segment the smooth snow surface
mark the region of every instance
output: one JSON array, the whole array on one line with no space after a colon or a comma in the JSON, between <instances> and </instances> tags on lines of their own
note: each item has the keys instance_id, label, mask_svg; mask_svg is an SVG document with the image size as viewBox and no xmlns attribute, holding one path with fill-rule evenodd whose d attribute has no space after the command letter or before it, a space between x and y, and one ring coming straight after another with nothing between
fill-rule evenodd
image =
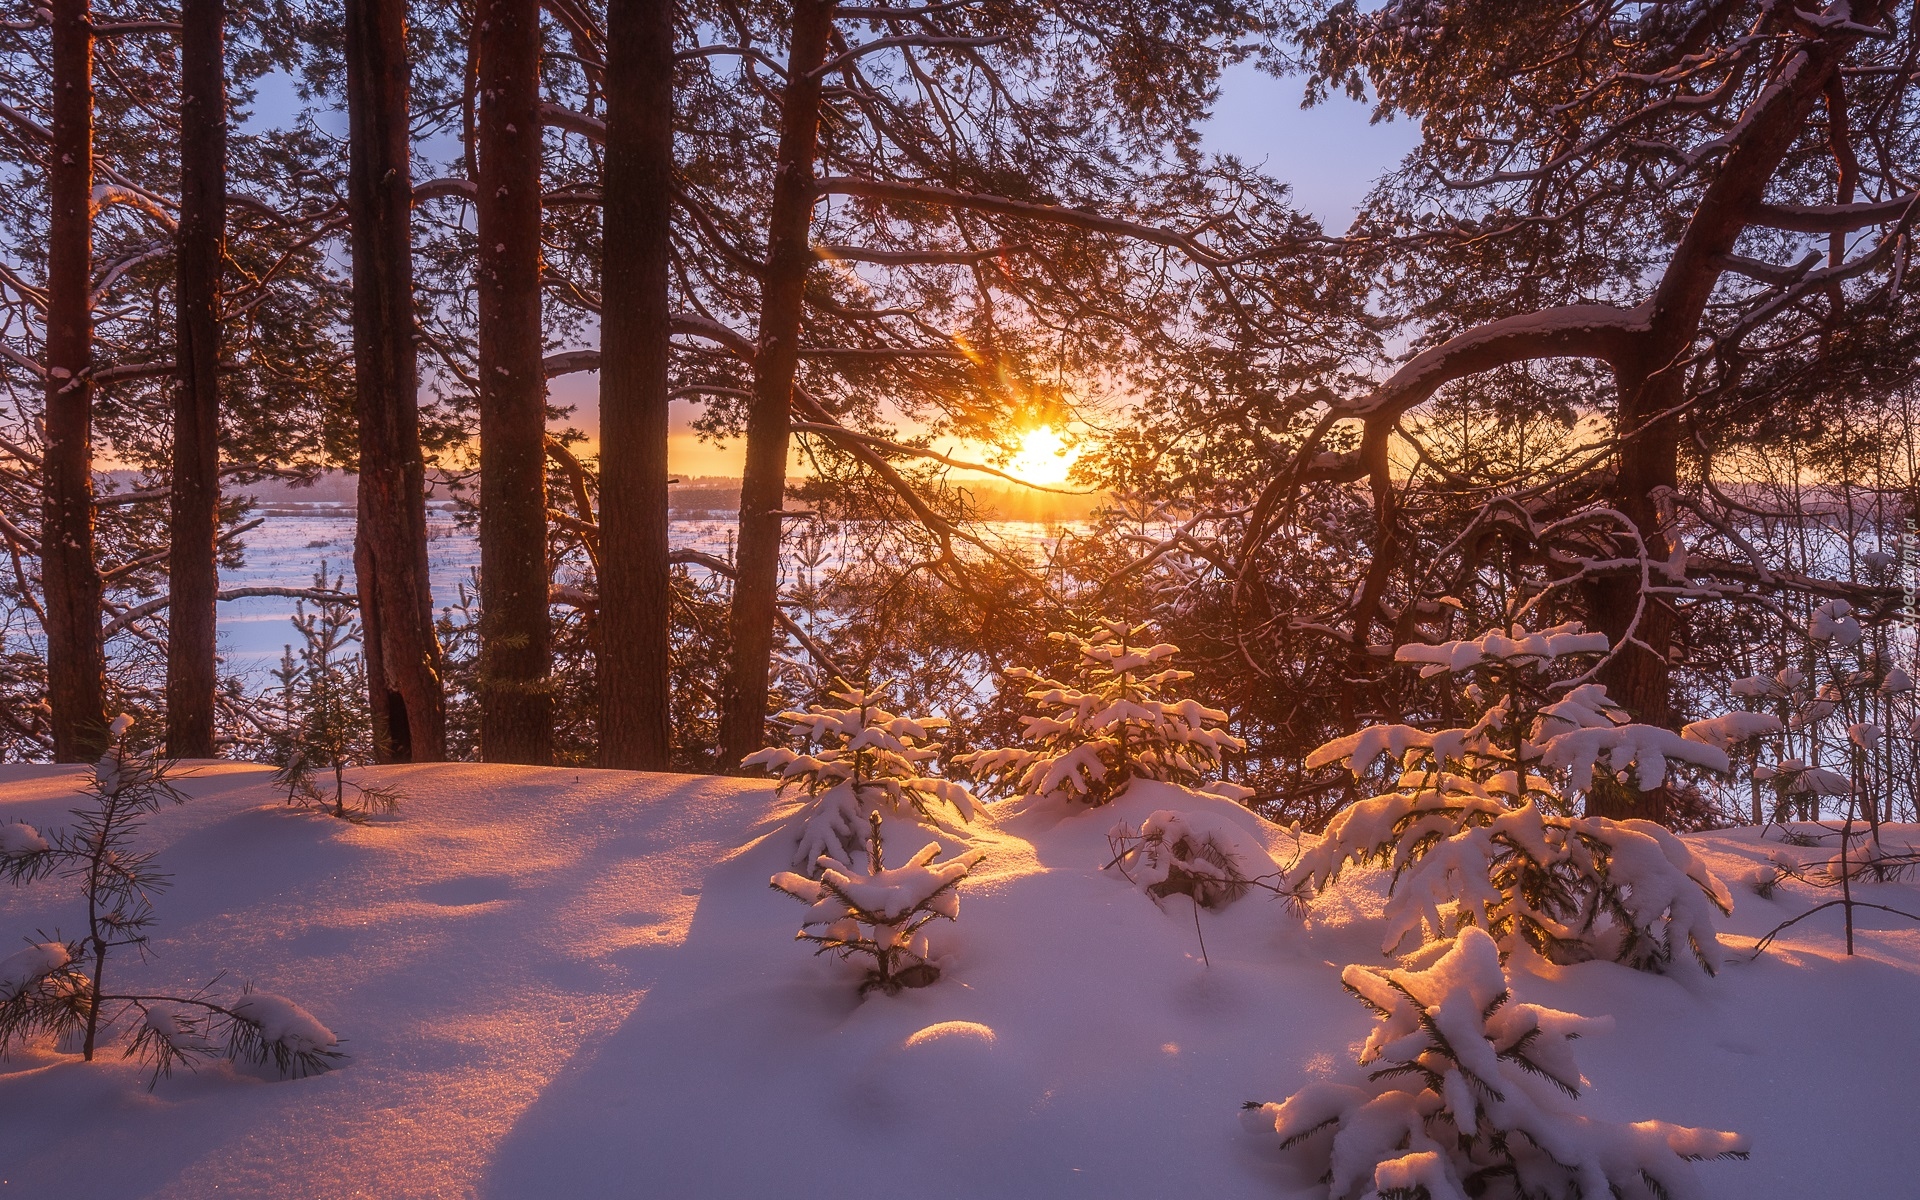
<instances>
[{"instance_id":1,"label":"smooth snow surface","mask_svg":"<svg viewBox=\"0 0 1920 1200\"><path fill-rule=\"evenodd\" d=\"M145 1088L146 1074L112 1050L91 1066L39 1045L0 1065L0 1196L90 1198L771 1197L823 1189L915 1197L1292 1198L1325 1194L1238 1119L1243 1100L1277 1100L1342 1072L1376 1022L1339 985L1344 964L1383 964L1381 877L1352 872L1301 920L1260 892L1198 918L1212 967L1203 966L1191 901L1176 894L1161 906L1104 864L1108 829L1168 809L1232 824L1286 865L1294 839L1225 801L1142 782L1108 808L1076 813L999 806L939 840L948 855L976 848L987 858L961 888L960 921L927 928L944 977L930 988L856 999L857 971L792 940L806 909L766 885L791 860L792 838L763 782L451 764L379 770L405 797L397 818L359 827L282 806L262 767L205 763L185 786L193 802L155 814L145 837L175 885L158 898L153 958L112 962L109 988L193 989L220 971L291 1001L341 1038L351 1061L333 1073L289 1083L221 1065ZM1518 969L1515 1000L1614 1021L1578 1043L1588 1116L1735 1130L1753 1141L1752 1162L1700 1164L1706 1195L1747 1200L1917 1194L1909 1144L1920 1043L1920 927L1863 912L1858 957L1845 960L1837 909L1798 924L1758 963L1744 961L1754 936L1828 896L1786 881L1769 901L1737 888L1720 977L1657 977L1608 963ZM55 880L0 891L0 958L81 925L72 885ZM62 828L81 769L0 766L0 820ZM1684 839L1723 879L1745 879L1776 856L1805 861L1831 856L1740 831ZM1920 912L1920 886L1857 884L1861 898ZM932 836L904 820L888 826L903 857ZM1920 828L1890 827L1893 843L1920 842Z\"/></svg>"}]
</instances>

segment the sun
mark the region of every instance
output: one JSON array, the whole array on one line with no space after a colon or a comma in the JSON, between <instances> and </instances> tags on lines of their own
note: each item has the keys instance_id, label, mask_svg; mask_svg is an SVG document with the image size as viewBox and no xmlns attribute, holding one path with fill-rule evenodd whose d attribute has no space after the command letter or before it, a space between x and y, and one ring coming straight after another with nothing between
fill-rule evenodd
<instances>
[{"instance_id":1,"label":"sun","mask_svg":"<svg viewBox=\"0 0 1920 1200\"><path fill-rule=\"evenodd\" d=\"M1028 482L1048 486L1057 486L1067 482L1073 464L1078 455L1078 449L1071 446L1051 426L1041 426L1022 433L1017 451L1006 467L1009 473Z\"/></svg>"}]
</instances>

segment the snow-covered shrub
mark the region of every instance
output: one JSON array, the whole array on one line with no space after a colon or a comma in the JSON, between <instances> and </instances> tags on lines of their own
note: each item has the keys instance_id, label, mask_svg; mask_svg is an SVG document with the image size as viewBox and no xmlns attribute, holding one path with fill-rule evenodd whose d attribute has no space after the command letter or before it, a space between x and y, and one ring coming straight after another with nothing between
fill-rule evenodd
<instances>
[{"instance_id":1,"label":"snow-covered shrub","mask_svg":"<svg viewBox=\"0 0 1920 1200\"><path fill-rule=\"evenodd\" d=\"M805 712L783 712L779 718L796 737L797 747L774 746L747 756L742 765L762 767L778 778L781 795L798 790L804 797L804 814L793 864L809 874L826 858L851 867L864 835L868 817L883 806L897 812L910 809L926 821L938 820L937 806L949 807L965 820L976 812L975 798L963 784L927 773L938 759L941 746L930 735L947 724L943 719L902 717L881 708L885 688L868 689L841 683L830 695L845 707L812 706Z\"/></svg>"},{"instance_id":2,"label":"snow-covered shrub","mask_svg":"<svg viewBox=\"0 0 1920 1200\"><path fill-rule=\"evenodd\" d=\"M1282 871L1262 846L1230 822L1203 812L1160 810L1149 815L1137 831L1122 821L1108 833L1113 854L1111 865L1156 899L1182 893L1204 908L1218 908L1238 899L1257 886L1276 887Z\"/></svg>"},{"instance_id":3,"label":"snow-covered shrub","mask_svg":"<svg viewBox=\"0 0 1920 1200\"><path fill-rule=\"evenodd\" d=\"M1888 729L1893 699L1915 688L1908 672L1890 663L1865 637L1851 607L1846 601L1832 600L1817 607L1808 628L1809 666L1817 673L1824 670L1828 680L1821 684L1796 667L1734 681L1731 691L1754 704L1771 704L1792 736L1779 739L1772 761L1756 763L1752 778L1776 795L1771 820L1816 819L1827 799L1845 799L1846 810L1868 821L1877 853L1880 814L1876 795L1893 786L1879 752L1890 736L1920 737L1920 728ZM1822 752L1839 752L1831 767L1820 763ZM1791 753L1793 740L1813 762Z\"/></svg>"},{"instance_id":4,"label":"snow-covered shrub","mask_svg":"<svg viewBox=\"0 0 1920 1200\"><path fill-rule=\"evenodd\" d=\"M78 1039L83 1056L90 1062L100 1041L121 1026L130 1026L128 1053L151 1065L155 1082L177 1065L220 1054L230 1059L273 1064L283 1077L300 1077L329 1069L342 1058L335 1035L291 1001L250 990L228 1005L209 998L204 991L185 996L117 994L107 990L106 967L113 950L144 951L154 921L153 898L167 886L167 877L153 869L154 853L134 848L144 818L166 803L183 803L187 797L171 781L171 764L126 747L123 739L132 719L123 715L112 724L108 751L93 768L83 790L90 803L75 811L75 826L45 834L19 822L0 827L0 875L21 886L49 876L79 882L89 916L85 934L73 940L36 941L0 960L0 1059L19 1041L47 1034Z\"/></svg>"},{"instance_id":5,"label":"snow-covered shrub","mask_svg":"<svg viewBox=\"0 0 1920 1200\"><path fill-rule=\"evenodd\" d=\"M1604 652L1606 637L1568 625L1518 637L1491 634L1477 640L1401 647L1398 661L1424 664L1422 675L1472 671L1479 678L1463 692L1486 709L1472 726L1430 731L1407 725L1374 726L1324 745L1307 758L1309 768L1345 763L1357 779L1368 776L1384 756L1389 762L1387 791L1343 809L1289 872L1284 886L1303 898L1333 882L1347 864L1383 866L1394 873L1383 949L1391 953L1411 934L1438 941L1467 926L1486 929L1506 953L1524 943L1559 963L1599 956L1657 970L1688 957L1712 972L1720 964L1714 912L1731 912L1731 894L1684 842L1653 822L1576 815L1580 796L1602 771L1646 789L1662 785L1672 763L1724 772L1731 766L1723 745L1748 729L1739 721L1697 724L1682 733L1630 722L1598 683L1555 687L1543 669L1558 658Z\"/></svg>"},{"instance_id":6,"label":"snow-covered shrub","mask_svg":"<svg viewBox=\"0 0 1920 1200\"><path fill-rule=\"evenodd\" d=\"M816 953L834 953L844 958L860 955L871 959L859 991L878 989L892 995L906 988L926 987L940 977L922 927L935 918L958 919L958 885L985 856L976 850L939 864L934 861L940 854L938 843L928 843L904 867L885 869L879 811L870 812L865 872L851 873L830 857L821 856L817 881L791 871L773 875L770 886L810 905L810 912L796 938L817 944Z\"/></svg>"},{"instance_id":7,"label":"snow-covered shrub","mask_svg":"<svg viewBox=\"0 0 1920 1200\"><path fill-rule=\"evenodd\" d=\"M1747 1157L1748 1141L1737 1134L1652 1121L1623 1124L1597 1120L1572 1110L1582 1079L1569 1043L1584 1032L1607 1030L1612 1022L1513 1001L1494 939L1470 928L1426 969L1345 968L1342 982L1380 1018L1357 1060L1372 1069L1363 1083L1314 1082L1281 1103L1249 1103L1244 1114L1250 1130L1276 1136L1283 1148L1313 1154L1333 1200L1353 1197L1452 1200L1474 1197L1522 1197L1549 1200L1686 1200L1703 1195L1690 1160Z\"/></svg>"},{"instance_id":8,"label":"snow-covered shrub","mask_svg":"<svg viewBox=\"0 0 1920 1200\"><path fill-rule=\"evenodd\" d=\"M1814 669L1827 671L1828 681L1817 686L1799 669L1788 667L1771 676L1754 676L1734 682L1734 692L1757 702L1772 702L1793 734L1781 738L1774 761L1757 763L1751 773L1756 784L1755 817L1759 819L1759 787L1770 786L1775 795L1772 821L1818 819L1827 799L1842 801L1843 824L1836 834L1838 848L1830 857L1806 863L1777 862L1762 895L1788 879L1819 889L1838 889L1841 898L1821 903L1763 935L1755 945L1761 950L1789 925L1832 906L1843 909L1846 953L1855 951L1855 908L1862 906L1907 918L1905 911L1856 899L1855 880L1891 881L1920 869L1920 849L1891 844L1883 836L1882 820L1892 816L1894 757L1886 751L1891 731L1885 727L1895 698L1915 688L1910 674L1886 659L1884 637L1869 641L1847 601L1830 600L1815 609L1807 633ZM1788 844L1814 846L1830 835L1781 831ZM1819 764L1819 756L1831 746L1844 755L1843 772ZM1816 758L1813 764L1787 753L1791 736ZM1904 730L1908 738L1920 738L1920 719Z\"/></svg>"},{"instance_id":9,"label":"snow-covered shrub","mask_svg":"<svg viewBox=\"0 0 1920 1200\"><path fill-rule=\"evenodd\" d=\"M1070 648L1075 658L1065 681L1023 668L1009 669L1006 677L1026 685L1024 696L1036 711L1021 718L1025 746L978 751L958 758L978 779L990 780L1015 794L1100 804L1110 801L1135 777L1190 785L1221 769L1226 752L1245 750L1244 741L1216 727L1228 714L1169 694L1172 686L1192 678L1192 673L1170 667L1178 647L1149 640L1149 626L1104 619L1088 637L1054 631L1049 638Z\"/></svg>"}]
</instances>

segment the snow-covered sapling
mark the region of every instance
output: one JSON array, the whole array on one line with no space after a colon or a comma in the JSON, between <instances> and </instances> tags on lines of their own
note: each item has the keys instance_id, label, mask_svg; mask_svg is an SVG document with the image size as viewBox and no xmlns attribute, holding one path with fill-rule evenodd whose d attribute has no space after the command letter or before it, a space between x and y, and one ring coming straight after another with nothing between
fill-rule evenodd
<instances>
[{"instance_id":1,"label":"snow-covered sapling","mask_svg":"<svg viewBox=\"0 0 1920 1200\"><path fill-rule=\"evenodd\" d=\"M1879 797L1890 784L1889 719L1894 699L1915 689L1910 675L1868 642L1851 605L1837 598L1816 606L1806 632L1813 668L1826 670L1828 681L1819 685L1796 667L1734 681L1733 692L1756 703L1770 703L1787 718L1784 726L1816 761L1786 755L1788 737L1781 737L1775 761L1754 766L1755 784L1770 785L1776 797L1771 820L1783 822L1796 813L1802 821L1815 821L1828 800L1843 801L1841 828L1819 833L1782 829L1782 839L1792 845L1818 845L1828 837L1838 841L1838 853L1820 862L1782 862L1770 883L1791 879L1819 888L1837 888L1841 895L1777 926L1757 941L1756 954L1794 923L1831 907L1842 908L1847 954L1855 952L1855 908L1865 907L1912 919L1905 911L1855 898L1856 880L1889 881L1920 866L1920 853L1911 846L1892 846L1883 835ZM1839 771L1818 764L1824 744L1839 747L1845 756ZM1906 730L1907 736L1920 736L1920 721Z\"/></svg>"},{"instance_id":2,"label":"snow-covered sapling","mask_svg":"<svg viewBox=\"0 0 1920 1200\"><path fill-rule=\"evenodd\" d=\"M41 934L23 949L0 960L0 1059L19 1041L42 1034L77 1038L88 1062L117 1025L132 1025L128 1052L152 1066L154 1082L178 1065L220 1053L231 1059L273 1064L284 1077L301 1077L330 1069L343 1057L333 1034L291 1000L250 989L229 1004L212 1000L204 989L184 997L108 991L107 965L116 950L144 953L154 921L153 898L168 886L168 877L154 869L154 853L134 847L145 818L167 803L182 804L186 797L171 780L169 763L126 747L123 738L132 718L121 716L111 726L108 751L92 769L83 790L89 803L74 810L75 826L45 834L21 822L0 825L0 875L21 886L49 876L79 882L89 915L85 935L73 940Z\"/></svg>"},{"instance_id":3,"label":"snow-covered sapling","mask_svg":"<svg viewBox=\"0 0 1920 1200\"><path fill-rule=\"evenodd\" d=\"M1569 1044L1582 1033L1609 1029L1610 1022L1513 1001L1497 945L1486 933L1469 928L1425 969L1344 968L1343 982L1380 1020L1359 1054L1359 1066L1372 1068L1364 1083L1314 1082L1281 1103L1248 1102L1244 1116L1253 1132L1276 1137L1283 1148L1313 1155L1333 1200L1355 1197L1448 1200L1495 1196L1579 1200L1689 1200L1703 1194L1690 1162L1710 1158L1746 1158L1748 1140L1736 1134L1651 1121L1624 1124L1598 1120L1573 1111L1582 1078Z\"/></svg>"},{"instance_id":4,"label":"snow-covered sapling","mask_svg":"<svg viewBox=\"0 0 1920 1200\"><path fill-rule=\"evenodd\" d=\"M1470 671L1480 678L1463 691L1486 710L1472 726L1430 731L1407 725L1373 726L1318 748L1306 761L1310 768L1343 763L1360 779L1388 758L1388 790L1344 808L1289 873L1285 884L1303 898L1329 885L1348 863L1381 865L1394 872L1383 951L1392 952L1411 934L1439 941L1470 925L1488 930L1506 953L1523 944L1560 963L1601 956L1654 970L1688 959L1713 972L1721 960L1713 919L1733 904L1727 888L1679 838L1653 822L1574 815L1600 769L1643 788L1661 787L1672 763L1725 772L1728 739L1754 734L1771 717L1744 724L1723 718L1688 726L1683 733L1629 722L1598 683L1553 686L1543 669L1559 657L1604 653L1606 637L1566 625L1518 637L1490 634L1478 640L1400 647L1397 660L1423 664L1422 675Z\"/></svg>"},{"instance_id":5,"label":"snow-covered sapling","mask_svg":"<svg viewBox=\"0 0 1920 1200\"><path fill-rule=\"evenodd\" d=\"M865 872L844 872L834 859L822 855L818 880L791 871L773 875L770 886L810 905L810 912L796 938L817 944L816 953L833 953L845 959L857 955L871 959L859 991L880 990L892 996L903 989L929 986L940 977L922 927L935 918L958 919L958 885L985 856L976 850L938 864L939 844L929 842L904 867L885 869L881 830L882 814L870 812Z\"/></svg>"},{"instance_id":6,"label":"snow-covered sapling","mask_svg":"<svg viewBox=\"0 0 1920 1200\"><path fill-rule=\"evenodd\" d=\"M1025 686L1024 696L1036 711L1021 717L1024 746L978 751L955 759L978 777L1015 794L1099 805L1109 802L1135 777L1191 785L1222 769L1226 753L1245 749L1244 741L1218 727L1229 714L1170 694L1173 686L1194 677L1169 665L1179 648L1150 640L1150 626L1103 619L1087 637L1061 632L1049 633L1049 639L1064 644L1074 656L1063 681L1021 667L1006 671L1006 678Z\"/></svg>"},{"instance_id":7,"label":"snow-covered sapling","mask_svg":"<svg viewBox=\"0 0 1920 1200\"><path fill-rule=\"evenodd\" d=\"M930 773L942 749L930 735L946 726L944 719L901 717L882 708L886 688L863 688L840 681L830 694L842 707L815 705L802 712L783 712L779 718L795 736L796 747L772 746L747 756L742 765L762 767L778 778L780 793L800 792L804 811L793 865L812 875L827 859L851 868L866 834L868 817L884 807L896 813L910 809L923 820L937 821L944 807L969 820L977 810L974 796L963 784Z\"/></svg>"},{"instance_id":8,"label":"snow-covered sapling","mask_svg":"<svg viewBox=\"0 0 1920 1200\"><path fill-rule=\"evenodd\" d=\"M345 769L368 749L368 715L362 700L366 694L361 659L345 652L360 636L353 608L346 601L322 599L312 613L299 601L292 621L303 640L297 664L290 645L273 677L280 683L281 727L270 741L278 771L275 782L286 791L289 803L315 808L350 822L363 823L374 813L392 813L402 797L394 787L348 779ZM324 562L313 579L316 591L340 593L343 578L328 579Z\"/></svg>"}]
</instances>

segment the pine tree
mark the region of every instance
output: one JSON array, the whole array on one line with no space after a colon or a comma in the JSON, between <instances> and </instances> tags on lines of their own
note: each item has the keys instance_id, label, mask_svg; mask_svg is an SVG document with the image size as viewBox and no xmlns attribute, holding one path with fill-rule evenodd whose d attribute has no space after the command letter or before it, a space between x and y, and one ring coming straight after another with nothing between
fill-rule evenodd
<instances>
[{"instance_id":1,"label":"pine tree","mask_svg":"<svg viewBox=\"0 0 1920 1200\"><path fill-rule=\"evenodd\" d=\"M771 746L745 758L743 766L763 768L778 777L781 794L797 789L805 794L794 865L813 874L830 861L852 866L869 818L883 807L897 813L907 811L928 822L939 821L938 806L949 807L963 819L970 819L977 807L972 793L959 782L926 773L939 760L940 746L930 735L947 724L942 719L901 717L880 707L887 689L858 687L838 680L830 695L845 707L810 706L805 712L785 711L778 718L798 740L798 748Z\"/></svg>"},{"instance_id":2,"label":"pine tree","mask_svg":"<svg viewBox=\"0 0 1920 1200\"><path fill-rule=\"evenodd\" d=\"M349 123L347 214L351 234L354 386L359 498L354 564L364 640L375 761L439 761L447 756L442 651L434 637L419 407L411 224L414 201L410 154L410 88L406 0L347 0L344 6L345 105Z\"/></svg>"},{"instance_id":3,"label":"pine tree","mask_svg":"<svg viewBox=\"0 0 1920 1200\"><path fill-rule=\"evenodd\" d=\"M1471 928L1424 969L1344 968L1342 983L1380 1019L1357 1059L1371 1070L1364 1085L1316 1081L1281 1103L1245 1105L1248 1128L1278 1137L1282 1149L1313 1153L1334 1200L1361 1194L1383 1200L1465 1200L1469 1197L1511 1197L1529 1200L1695 1200L1703 1195L1690 1160L1747 1157L1748 1140L1736 1134L1651 1121L1617 1125L1572 1112L1582 1079L1569 1044L1575 1037L1611 1028L1610 1018L1594 1019L1511 1000L1511 988L1492 937Z\"/></svg>"},{"instance_id":4,"label":"pine tree","mask_svg":"<svg viewBox=\"0 0 1920 1200\"><path fill-rule=\"evenodd\" d=\"M343 1058L334 1035L291 1000L250 989L229 1003L210 999L204 990L184 996L113 992L108 989L107 966L115 951L126 950L143 957L155 919L154 898L168 887L169 878L155 869L155 853L135 848L145 818L163 806L187 801L175 783L170 763L127 747L124 739L132 720L123 715L110 725L108 750L92 769L83 790L87 800L72 828L45 834L23 823L0 825L0 876L22 886L50 876L79 883L88 911L87 931L78 939L37 941L0 961L0 1059L19 1041L42 1034L79 1036L86 1061L118 1025L132 1027L128 1051L153 1067L153 1083L177 1066L221 1052L230 1059L273 1064L283 1077L301 1077L331 1069Z\"/></svg>"},{"instance_id":5,"label":"pine tree","mask_svg":"<svg viewBox=\"0 0 1920 1200\"><path fill-rule=\"evenodd\" d=\"M347 779L346 767L370 759L373 747L365 701L364 661L347 649L362 638L353 606L343 598L318 600L312 612L299 600L292 621L303 640L297 668L289 646L274 677L279 681L282 726L275 736L276 783L287 790L288 802L320 808L341 819L363 823L370 814L393 812L401 797L394 788ZM338 593L343 577L334 577L330 590L324 562L315 574L314 591ZM321 780L331 774L331 796Z\"/></svg>"},{"instance_id":6,"label":"pine tree","mask_svg":"<svg viewBox=\"0 0 1920 1200\"><path fill-rule=\"evenodd\" d=\"M1228 715L1191 699L1169 699L1170 686L1191 679L1193 674L1168 666L1179 648L1148 640L1149 626L1108 619L1096 622L1088 637L1058 631L1047 635L1074 655L1065 682L1025 668L1010 669L1005 677L1028 686L1024 694L1038 712L1020 718L1027 746L979 751L955 759L979 778L993 781L1019 795L1054 798L1098 805L1109 802L1135 777L1190 785L1222 767L1226 753L1246 749L1242 740L1214 726Z\"/></svg>"},{"instance_id":7,"label":"pine tree","mask_svg":"<svg viewBox=\"0 0 1920 1200\"><path fill-rule=\"evenodd\" d=\"M1731 912L1731 893L1683 841L1653 822L1577 815L1581 794L1596 786L1661 787L1672 762L1726 773L1728 739L1764 731L1770 718L1744 725L1721 718L1688 726L1683 733L1630 722L1599 684L1552 678L1545 669L1561 659L1605 654L1608 639L1571 624L1535 632L1399 648L1397 661L1420 665L1424 676L1448 673L1468 677L1460 699L1484 710L1473 726L1427 730L1403 724L1373 726L1320 747L1306 761L1310 769L1343 762L1359 780L1386 758L1388 790L1344 808L1289 873L1285 884L1303 897L1329 885L1348 863L1387 866L1394 874L1383 951L1392 952L1410 934L1441 941L1465 926L1486 929L1506 953L1524 944L1562 963L1599 955L1657 970L1689 957L1711 972L1720 964L1713 914Z\"/></svg>"},{"instance_id":8,"label":"pine tree","mask_svg":"<svg viewBox=\"0 0 1920 1200\"><path fill-rule=\"evenodd\" d=\"M480 427L480 750L486 761L547 765L552 759L550 564L547 554L546 415L540 259L542 247L541 9L536 0L484 0L474 15L472 51L479 101L473 148L477 161L475 288L478 410Z\"/></svg>"},{"instance_id":9,"label":"pine tree","mask_svg":"<svg viewBox=\"0 0 1920 1200\"><path fill-rule=\"evenodd\" d=\"M1787 833L1788 840L1817 845L1827 835L1838 839L1837 854L1806 864L1778 861L1748 877L1757 892L1767 897L1781 881L1791 878L1819 889L1839 889L1842 898L1822 903L1773 929L1758 940L1756 953L1790 925L1830 906L1843 908L1846 954L1855 953L1855 908L1865 907L1912 919L1908 912L1855 899L1855 882L1891 880L1920 867L1920 852L1910 845L1900 849L1883 842L1876 782L1890 789L1892 780L1876 779L1871 762L1890 732L1882 723L1894 697L1913 690L1913 680L1869 643L1850 603L1832 598L1813 608L1807 632L1809 659L1829 674L1829 682L1816 687L1803 671L1788 666L1772 676L1754 676L1734 681L1732 692L1756 702L1771 701L1788 717L1784 724L1773 714L1731 714L1744 720L1767 722L1763 732L1780 734L1773 762L1756 764L1751 774L1758 785L1770 786L1777 797L1770 823L1785 820L1797 809L1801 820L1816 821L1827 798L1844 801L1842 825L1832 834ZM1846 774L1818 765L1823 729L1840 735L1831 739L1846 756ZM1796 734L1813 749L1813 764L1786 754L1788 739ZM1908 736L1920 735L1920 720L1907 729ZM1867 828L1857 831L1855 822L1864 816Z\"/></svg>"},{"instance_id":10,"label":"pine tree","mask_svg":"<svg viewBox=\"0 0 1920 1200\"><path fill-rule=\"evenodd\" d=\"M42 475L41 569L44 594L48 691L55 761L84 762L96 757L106 745L105 670L101 631L103 582L96 555L92 472L94 415L92 266L93 262L92 197L94 169L94 29L88 0L61 0L49 10L52 33L52 121L47 170L48 256L45 308L45 445Z\"/></svg>"},{"instance_id":11,"label":"pine tree","mask_svg":"<svg viewBox=\"0 0 1920 1200\"><path fill-rule=\"evenodd\" d=\"M861 954L872 959L860 988L861 993L877 989L892 995L906 988L926 987L937 980L940 973L921 928L934 919L958 920L958 886L986 855L976 850L936 865L941 850L936 842L924 846L903 868L885 869L881 830L882 814L876 809L869 814L865 872L856 875L840 869L840 862L824 854L818 861L819 880L787 871L772 876L771 887L811 905L811 912L795 939L816 943L819 953L834 953L846 958Z\"/></svg>"}]
</instances>

